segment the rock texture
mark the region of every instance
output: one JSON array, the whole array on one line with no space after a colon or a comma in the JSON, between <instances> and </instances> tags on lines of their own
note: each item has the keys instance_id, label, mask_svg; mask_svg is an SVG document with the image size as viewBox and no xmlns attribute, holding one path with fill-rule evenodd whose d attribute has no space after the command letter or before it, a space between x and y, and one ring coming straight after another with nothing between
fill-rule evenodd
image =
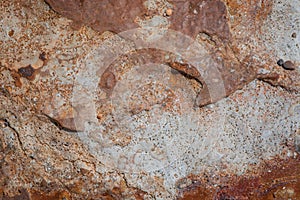
<instances>
[{"instance_id":1,"label":"rock texture","mask_svg":"<svg viewBox=\"0 0 300 200\"><path fill-rule=\"evenodd\" d=\"M101 32L108 31L119 32L138 27L136 21L140 18L147 14L147 12L142 0L132 1L125 0L117 1L102 0L100 1L80 1L76 0L68 1L63 1L47 0L46 2L50 4L56 11L60 13L64 16L69 18L73 20L75 26L87 25L91 26L96 30Z\"/></svg>"},{"instance_id":2,"label":"rock texture","mask_svg":"<svg viewBox=\"0 0 300 200\"><path fill-rule=\"evenodd\" d=\"M241 199L253 194L255 198L298 199L299 195L299 123L299 82L299 31L299 1L278 1L274 0L258 1L219 0L215 1L201 0L179 1L175 0L123 1L76 1L48 1L4 0L0 5L0 199L173 199L177 198L192 199L202 195L203 199ZM287 70L276 63L279 59L294 64ZM246 181L250 187L240 188ZM253 191L253 185L261 189Z\"/></svg>"},{"instance_id":3,"label":"rock texture","mask_svg":"<svg viewBox=\"0 0 300 200\"><path fill-rule=\"evenodd\" d=\"M65 16L82 25L87 25L98 31L103 32L109 30L119 33L137 27L137 19L142 20L151 19L160 14L168 18L169 22L169 28L190 37L195 38L198 34L201 43L205 44L213 60L208 65L216 65L224 83L225 90L224 94L220 94L218 98L210 98L207 88L202 91L202 97L200 93L196 100L199 107L216 101L231 94L238 89L240 89L246 84L258 77L262 80L270 81L270 79L274 79L278 83L280 78L278 73L271 73L260 76L259 68L264 68L270 60L268 60L268 56L263 53L266 46L265 42L260 39L261 28L272 8L273 3L271 0L262 2L257 2L247 1L244 5L234 1L225 2L221 1L192 0L190 1L171 1L158 10L160 4L156 1L156 10L145 3L139 2L132 4L125 1L116 3L108 3L104 1L98 1L77 3L76 1L70 1L66 3L63 1L47 1L56 11ZM149 52L153 57L163 58L158 51ZM134 21L131 16L126 16L128 10L134 10L129 13L137 17ZM172 15L166 16L166 9L172 9ZM187 64L183 63L182 68L186 68ZM96 10L105 10L102 12L93 12ZM128 23L123 23L122 19L126 19ZM148 16L145 18L140 18L140 16ZM282 81L279 85L285 84ZM122 5L127 5L124 9ZM192 73L187 75L193 76ZM106 15L107 11L110 15ZM176 62L172 60L168 62Z\"/></svg>"}]
</instances>

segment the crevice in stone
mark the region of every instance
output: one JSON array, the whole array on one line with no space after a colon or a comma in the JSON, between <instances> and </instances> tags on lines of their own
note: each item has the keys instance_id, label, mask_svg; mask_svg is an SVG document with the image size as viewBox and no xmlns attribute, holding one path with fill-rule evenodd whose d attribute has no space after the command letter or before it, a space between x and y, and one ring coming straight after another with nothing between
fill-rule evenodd
<instances>
[{"instance_id":1,"label":"crevice in stone","mask_svg":"<svg viewBox=\"0 0 300 200\"><path fill-rule=\"evenodd\" d=\"M3 120L6 122L7 127L9 127L15 134L18 142L20 146L20 148L22 151L25 156L26 154L24 148L23 143L20 136L19 132L12 126L11 126L10 122L6 119Z\"/></svg>"}]
</instances>

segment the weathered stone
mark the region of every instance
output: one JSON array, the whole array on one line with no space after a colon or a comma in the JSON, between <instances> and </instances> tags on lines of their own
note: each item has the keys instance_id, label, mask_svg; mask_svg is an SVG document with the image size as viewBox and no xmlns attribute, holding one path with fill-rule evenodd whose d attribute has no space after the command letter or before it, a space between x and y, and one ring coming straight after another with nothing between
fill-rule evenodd
<instances>
[{"instance_id":1,"label":"weathered stone","mask_svg":"<svg viewBox=\"0 0 300 200\"><path fill-rule=\"evenodd\" d=\"M64 16L69 18L73 20L76 26L88 25L92 27L99 32L110 31L116 32L116 33L137 27L137 21L145 15L147 14L147 10L145 8L143 4L143 0L130 1L128 0L117 0L113 1L107 0L89 1L69 0L71 1L55 0L46 0L52 7L56 11Z\"/></svg>"},{"instance_id":2,"label":"weathered stone","mask_svg":"<svg viewBox=\"0 0 300 200\"><path fill-rule=\"evenodd\" d=\"M2 48L0 54L0 199L175 199L180 197L205 199L244 198L299 198L300 190L298 140L294 133L299 126L299 62L298 35L292 35L299 32L299 15L295 12L299 5L298 0L284 1L223 0L213 1L204 0L176 1L155 0L143 1L47 1L60 15L54 12L44 1L5 0L0 3L0 44ZM296 70L285 70L276 64L279 58L293 62ZM212 98L210 86L221 81L225 89ZM221 76L206 76L205 69L217 68ZM187 37L178 38L167 34L169 30ZM140 26L144 32L126 32ZM149 27L158 28L148 32ZM199 60L199 65L190 61ZM160 41L151 46L152 41Z\"/></svg>"},{"instance_id":3,"label":"weathered stone","mask_svg":"<svg viewBox=\"0 0 300 200\"><path fill-rule=\"evenodd\" d=\"M171 28L177 31L179 31L192 37L196 37L196 35L200 33L204 33L212 36L216 36L225 41L230 41L231 35L228 23L227 10L225 5L223 1L218 0L214 1L204 0L190 0L188 1L174 0L169 1L173 4L174 8L173 14L170 18L171 24Z\"/></svg>"},{"instance_id":4,"label":"weathered stone","mask_svg":"<svg viewBox=\"0 0 300 200\"><path fill-rule=\"evenodd\" d=\"M289 61L285 61L282 65L283 68L289 70L295 70L296 67L293 62Z\"/></svg>"}]
</instances>

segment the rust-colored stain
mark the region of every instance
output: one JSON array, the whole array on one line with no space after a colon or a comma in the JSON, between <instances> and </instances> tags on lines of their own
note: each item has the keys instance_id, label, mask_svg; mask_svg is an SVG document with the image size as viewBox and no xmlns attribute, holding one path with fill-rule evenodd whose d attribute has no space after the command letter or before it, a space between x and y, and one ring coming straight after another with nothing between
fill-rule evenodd
<instances>
[{"instance_id":1,"label":"rust-colored stain","mask_svg":"<svg viewBox=\"0 0 300 200\"><path fill-rule=\"evenodd\" d=\"M30 199L33 200L64 200L70 200L71 198L70 194L68 192L64 191L53 191L49 193L44 193L36 191L30 191Z\"/></svg>"},{"instance_id":2,"label":"rust-colored stain","mask_svg":"<svg viewBox=\"0 0 300 200\"><path fill-rule=\"evenodd\" d=\"M50 4L53 9L64 16L69 18L73 20L75 27L79 27L83 25L88 25L92 27L96 30L100 32L108 31L119 32L128 30L138 27L136 21L138 17L142 17L147 14L147 10L145 8L143 4L143 0L139 0L131 1L127 0L117 1L106 0L96 1L83 1L71 0L67 1L61 0L46 0L46 2Z\"/></svg>"},{"instance_id":3,"label":"rust-colored stain","mask_svg":"<svg viewBox=\"0 0 300 200\"><path fill-rule=\"evenodd\" d=\"M27 190L23 189L22 189L18 190L18 192L20 194L14 195L16 196L10 197L5 195L0 195L0 199L3 200L30 200L29 194L28 194ZM3 194L5 193L0 190L1 193Z\"/></svg>"},{"instance_id":4,"label":"rust-colored stain","mask_svg":"<svg viewBox=\"0 0 300 200\"><path fill-rule=\"evenodd\" d=\"M115 86L117 81L116 82L116 78L113 72L111 72L108 68L102 75L99 83L99 87L105 91L108 95L112 95L111 94Z\"/></svg>"},{"instance_id":5,"label":"rust-colored stain","mask_svg":"<svg viewBox=\"0 0 300 200\"><path fill-rule=\"evenodd\" d=\"M123 31L138 27L136 22L140 19L145 19L151 17L151 11L145 8L142 0L131 1L125 0L119 1L111 1L105 0L99 1L81 1L79 2L75 0L66 1L60 0L46 0L54 10L66 17L73 20L72 21L80 26L84 24L90 26L97 31L101 32L109 30L117 33ZM203 32L217 36L224 40L229 40L231 36L227 20L227 10L225 4L220 0L211 1L209 0L190 0L188 1L176 0L169 1L174 5L174 11L167 8L167 14L170 18L171 24L171 28L181 32L194 38L199 32Z\"/></svg>"},{"instance_id":6,"label":"rust-colored stain","mask_svg":"<svg viewBox=\"0 0 300 200\"><path fill-rule=\"evenodd\" d=\"M205 0L191 0L187 1L177 0L172 0L171 3L173 3L175 8L174 13L170 18L171 22L171 28L181 32L192 37L196 37L197 34L202 32L211 35L215 35L225 41L230 40L231 36L230 30L228 24L227 14L227 10L225 5L222 1L218 0L213 1Z\"/></svg>"},{"instance_id":7,"label":"rust-colored stain","mask_svg":"<svg viewBox=\"0 0 300 200\"><path fill-rule=\"evenodd\" d=\"M256 1L248 0L244 0L241 4L239 0L224 0L224 1L227 6L230 15L235 16L235 20L231 23L231 28L233 28L238 25L251 22L255 27L256 28L260 28L260 26L256 26L262 21L265 20L271 11L274 3L272 0ZM249 13L246 18L241 17L243 13Z\"/></svg>"},{"instance_id":8,"label":"rust-colored stain","mask_svg":"<svg viewBox=\"0 0 300 200\"><path fill-rule=\"evenodd\" d=\"M232 175L224 176L220 176L220 180L221 184L216 187L212 186L207 179L205 180L199 180L201 175L190 178L196 180L194 184L185 188L180 191L181 194L179 199L186 200L210 199L221 200L227 199L238 200L258 199L263 200L282 199L300 199L300 160L299 156L297 158L281 159L276 159L266 162L255 170L255 172L250 172L242 176Z\"/></svg>"}]
</instances>

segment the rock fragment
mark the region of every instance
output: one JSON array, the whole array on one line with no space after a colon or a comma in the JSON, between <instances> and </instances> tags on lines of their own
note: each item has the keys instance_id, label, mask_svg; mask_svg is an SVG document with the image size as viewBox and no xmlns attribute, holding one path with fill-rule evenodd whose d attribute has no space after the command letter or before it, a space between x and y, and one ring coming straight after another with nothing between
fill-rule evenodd
<instances>
[{"instance_id":1,"label":"rock fragment","mask_svg":"<svg viewBox=\"0 0 300 200\"><path fill-rule=\"evenodd\" d=\"M283 66L284 60L283 59L279 59L277 62L278 67L279 66Z\"/></svg>"},{"instance_id":2,"label":"rock fragment","mask_svg":"<svg viewBox=\"0 0 300 200\"><path fill-rule=\"evenodd\" d=\"M19 68L18 71L18 73L22 76L20 77L24 77L28 79L32 79L32 75L33 76L35 71L33 67L31 65L27 65L29 66Z\"/></svg>"},{"instance_id":3,"label":"rock fragment","mask_svg":"<svg viewBox=\"0 0 300 200\"><path fill-rule=\"evenodd\" d=\"M294 70L296 68L294 63L293 62L288 60L289 61L284 61L283 59L279 59L277 62L277 65L282 67L287 70Z\"/></svg>"},{"instance_id":4,"label":"rock fragment","mask_svg":"<svg viewBox=\"0 0 300 200\"><path fill-rule=\"evenodd\" d=\"M296 67L295 66L293 62L291 61L287 61L283 63L282 67L287 70L295 70Z\"/></svg>"}]
</instances>

